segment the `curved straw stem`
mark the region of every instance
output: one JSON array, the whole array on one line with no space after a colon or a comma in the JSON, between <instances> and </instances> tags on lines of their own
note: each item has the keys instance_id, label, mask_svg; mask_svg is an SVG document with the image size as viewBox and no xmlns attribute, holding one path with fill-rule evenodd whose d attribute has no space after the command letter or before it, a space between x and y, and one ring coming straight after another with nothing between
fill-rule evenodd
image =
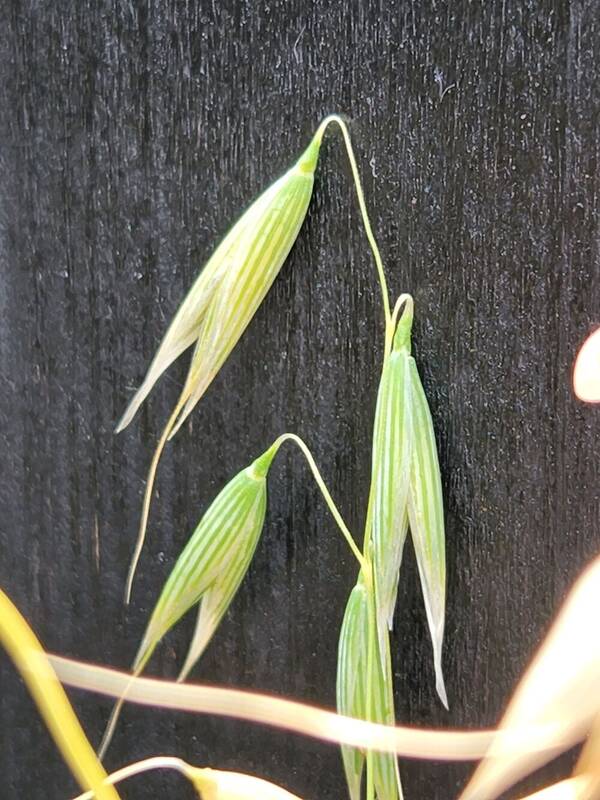
<instances>
[{"instance_id":1,"label":"curved straw stem","mask_svg":"<svg viewBox=\"0 0 600 800\"><path fill-rule=\"evenodd\" d=\"M315 138L320 142L329 124L337 124L342 134L344 141L352 173L359 206L367 238L375 260L383 301L386 332L389 326L391 317L389 297L383 264L379 249L373 233L365 201L359 173L348 129L344 120L338 115L333 114L326 117L319 126Z\"/></svg>"},{"instance_id":2,"label":"curved straw stem","mask_svg":"<svg viewBox=\"0 0 600 800\"><path fill-rule=\"evenodd\" d=\"M181 759L176 757L164 756L158 756L145 759L126 766L108 775L105 782L108 784L113 785L141 773L156 769L173 769L188 777L191 766ZM88 791L77 796L74 800L91 800L97 795L92 791Z\"/></svg>"},{"instance_id":3,"label":"curved straw stem","mask_svg":"<svg viewBox=\"0 0 600 800\"><path fill-rule=\"evenodd\" d=\"M235 718L267 725L330 742L363 748L370 748L412 758L455 761L473 761L488 755L496 757L525 753L556 752L558 741L570 747L576 739L563 737L564 726L559 723L540 725L503 733L501 742L493 742L498 732L494 730L463 731L459 730L434 730L401 726L393 727L346 717L325 709L275 696L221 687L187 684L148 678L134 678L129 674L48 654L49 659L61 681L70 686L118 698L127 690L127 702L195 713L203 713Z\"/></svg>"},{"instance_id":4,"label":"curved straw stem","mask_svg":"<svg viewBox=\"0 0 600 800\"><path fill-rule=\"evenodd\" d=\"M137 541L128 572L125 591L125 604L129 605L134 577L145 539L147 525L152 496L153 488L159 461L170 433L190 394L183 392L171 415L161 435L152 459L147 478Z\"/></svg>"},{"instance_id":5,"label":"curved straw stem","mask_svg":"<svg viewBox=\"0 0 600 800\"><path fill-rule=\"evenodd\" d=\"M65 762L82 788L94 788L100 800L120 800L114 788L103 785L107 774L97 759L65 692L54 671L39 641L19 611L6 594L0 589L0 646L5 649L22 677L43 718L45 723Z\"/></svg>"},{"instance_id":6,"label":"curved straw stem","mask_svg":"<svg viewBox=\"0 0 600 800\"><path fill-rule=\"evenodd\" d=\"M278 437L270 448L268 452L272 452L273 458L283 443L287 441L291 441L295 443L303 453L310 468L316 483L324 498L333 517L361 568L366 569L368 564L358 548L350 531L336 505L324 481L310 450L304 441L297 435L293 433L285 433Z\"/></svg>"}]
</instances>

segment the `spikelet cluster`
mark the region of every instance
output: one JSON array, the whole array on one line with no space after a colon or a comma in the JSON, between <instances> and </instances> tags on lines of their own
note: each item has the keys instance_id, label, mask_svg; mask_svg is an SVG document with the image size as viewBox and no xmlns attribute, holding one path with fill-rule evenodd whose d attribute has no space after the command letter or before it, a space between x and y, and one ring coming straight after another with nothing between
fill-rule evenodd
<instances>
[{"instance_id":1,"label":"spikelet cluster","mask_svg":"<svg viewBox=\"0 0 600 800\"><path fill-rule=\"evenodd\" d=\"M158 443L149 469L137 541L127 579L125 598L129 602L134 575L144 542L156 469L166 441L175 434L208 388L242 335L271 286L295 242L307 212L311 197L321 141L321 133L316 133L308 147L295 164L251 205L225 237L205 266L176 314L152 362L144 380L117 426L117 431L124 429L130 422L160 376L183 351L195 343L188 375L178 401Z\"/></svg>"}]
</instances>

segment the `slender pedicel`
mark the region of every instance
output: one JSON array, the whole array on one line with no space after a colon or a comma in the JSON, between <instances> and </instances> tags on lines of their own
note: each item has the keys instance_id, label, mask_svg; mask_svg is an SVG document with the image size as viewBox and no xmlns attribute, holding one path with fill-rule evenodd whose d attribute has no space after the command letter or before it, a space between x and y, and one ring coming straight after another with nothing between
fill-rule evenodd
<instances>
[{"instance_id":1,"label":"slender pedicel","mask_svg":"<svg viewBox=\"0 0 600 800\"><path fill-rule=\"evenodd\" d=\"M364 194L349 132L345 122L339 115L333 114L325 118L320 125L315 136L319 144L328 126L335 123L341 131L352 173L360 211L368 242L374 258L381 290L386 330L386 340L388 339L391 320L389 297L382 258L372 229L364 198Z\"/></svg>"}]
</instances>

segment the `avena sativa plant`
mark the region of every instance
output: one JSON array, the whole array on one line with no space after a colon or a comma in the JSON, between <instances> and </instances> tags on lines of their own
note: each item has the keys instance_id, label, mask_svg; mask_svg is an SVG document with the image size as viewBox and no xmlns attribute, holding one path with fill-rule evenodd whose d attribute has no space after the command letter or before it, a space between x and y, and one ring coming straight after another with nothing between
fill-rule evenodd
<instances>
[{"instance_id":1,"label":"avena sativa plant","mask_svg":"<svg viewBox=\"0 0 600 800\"><path fill-rule=\"evenodd\" d=\"M409 529L413 539L433 646L437 690L443 702L447 704L441 665L445 599L445 547L441 484L432 421L410 347L413 307L411 295L402 295L391 310L383 264L370 223L348 129L340 117L325 118L302 157L249 208L218 247L176 315L143 382L118 428L127 425L164 369L191 343L197 342L187 379L155 452L147 483L138 539L127 582L127 599L144 538L155 472L164 444L177 430L208 387L257 310L294 243L308 209L322 138L330 123L341 129L354 180L359 206L381 286L385 322L383 367L376 408L370 490L362 552L338 511L306 445L295 434L284 434L258 459L229 482L204 515L166 581L133 664L133 675L141 673L161 638L191 608L199 603L197 627L179 678L184 679L200 657L229 606L249 566L264 524L267 500L266 477L274 455L286 439L293 439L303 450L336 521L358 562L359 578L349 600L340 635L337 687L338 709L344 713L373 722L394 723L393 683L389 634L395 607L403 547ZM403 795L395 756L345 748L342 753L351 800L361 800L364 767L368 800L397 800ZM123 696L112 713L100 751L103 755L114 731Z\"/></svg>"},{"instance_id":2,"label":"avena sativa plant","mask_svg":"<svg viewBox=\"0 0 600 800\"><path fill-rule=\"evenodd\" d=\"M162 755L132 764L108 775L96 757L58 680L117 698L101 747L102 755L108 746L124 699L182 710L209 711L272 724L340 743L350 800L376 800L399 800L403 797L396 755L469 759L486 755L462 795L462 800L491 800L525 774L590 734L572 777L527 798L594 800L600 791L600 638L593 636L600 593L600 560L590 567L576 585L551 632L514 695L497 732L437 732L395 728L391 639L403 550L408 533L412 536L432 644L437 693L447 707L442 665L446 583L444 519L441 480L432 418L410 346L414 307L412 296L403 293L391 310L383 264L369 220L348 131L342 119L334 116L325 119L297 163L257 199L218 247L181 306L118 429L126 427L162 372L190 345L197 343L184 387L160 439L150 469L137 544L127 583L127 600L145 532L154 477L162 449L196 405L246 328L294 243L308 208L323 134L331 123L340 126L353 174L360 210L380 281L385 321L382 370L375 411L370 490L361 550L331 496L307 445L296 434L286 433L226 484L206 511L168 576L147 626L130 675L46 654L31 629L5 594L0 590L0 641L20 671L64 759L84 791L76 800L119 800L116 783L152 769L175 769L189 780L201 800L301 800L284 789L252 775L193 766L178 758ZM287 700L217 687L188 686L138 678L160 641L187 611L198 605L196 629L178 680L183 681L208 645L248 570L265 522L268 472L282 444L293 441L305 456L317 484L358 565L358 577L348 599L339 637L336 707L345 717ZM596 338L581 355L574 377L580 395L596 402L598 381L587 381L597 350Z\"/></svg>"}]
</instances>

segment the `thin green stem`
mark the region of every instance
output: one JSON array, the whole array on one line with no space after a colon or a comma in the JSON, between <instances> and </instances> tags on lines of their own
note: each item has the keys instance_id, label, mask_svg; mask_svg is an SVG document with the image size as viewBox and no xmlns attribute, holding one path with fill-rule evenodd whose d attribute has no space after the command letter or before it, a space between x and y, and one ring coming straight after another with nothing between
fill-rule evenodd
<instances>
[{"instance_id":1,"label":"thin green stem","mask_svg":"<svg viewBox=\"0 0 600 800\"><path fill-rule=\"evenodd\" d=\"M404 306L402 318L412 319L413 309L413 301L410 295L404 294L399 297L392 312L390 309L390 301L382 258L371 226L358 169L347 125L338 115L329 115L320 125L314 139L320 143L327 127L333 123L338 125L343 137L353 177L359 206L366 234L376 265L381 290L385 321L384 362L392 350L400 309ZM371 554L372 522L375 486L371 480L365 526L362 555L356 554L356 546L345 525L340 526L361 565L369 595L369 620L366 687L367 705L366 709L367 719L371 720L374 712L373 704L374 671L376 666L377 620L373 565ZM367 800L375 800L374 754L372 750L368 750L366 756L367 773L366 777ZM317 478L326 500L329 505L328 494ZM334 505L332 511L339 526L340 522L336 516L337 510Z\"/></svg>"},{"instance_id":2,"label":"thin green stem","mask_svg":"<svg viewBox=\"0 0 600 800\"><path fill-rule=\"evenodd\" d=\"M320 142L328 126L333 123L337 124L341 131L344 141L354 181L356 193L366 235L375 260L383 300L386 334L390 326L391 318L389 296L382 258L372 229L366 205L359 173L347 125L342 118L337 115L330 115L323 120L317 131L315 138Z\"/></svg>"},{"instance_id":3,"label":"thin green stem","mask_svg":"<svg viewBox=\"0 0 600 800\"><path fill-rule=\"evenodd\" d=\"M292 441L297 445L304 455L311 470L314 478L334 519L362 569L368 567L368 562L361 553L352 535L334 501L323 479L310 450L303 440L295 434L291 433L285 433L278 437L267 452L272 454L270 458L274 457L282 444L287 441Z\"/></svg>"}]
</instances>

